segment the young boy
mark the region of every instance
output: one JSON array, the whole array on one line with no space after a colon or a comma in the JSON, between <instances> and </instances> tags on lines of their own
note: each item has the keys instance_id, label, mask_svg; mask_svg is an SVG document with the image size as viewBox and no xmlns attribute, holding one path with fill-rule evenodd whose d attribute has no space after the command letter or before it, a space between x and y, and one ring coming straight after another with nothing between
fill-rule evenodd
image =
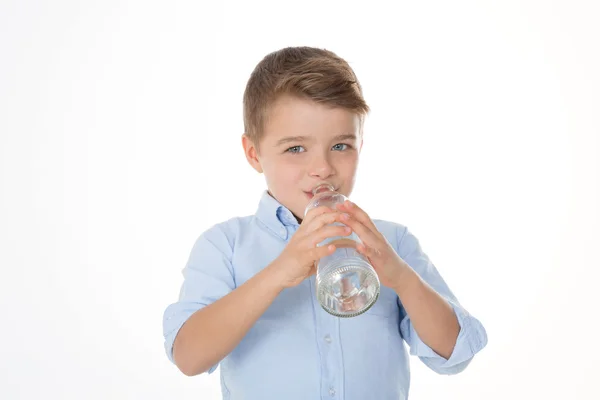
<instances>
[{"instance_id":1,"label":"young boy","mask_svg":"<svg viewBox=\"0 0 600 400\"><path fill-rule=\"evenodd\" d=\"M363 400L407 399L409 391L409 359L403 342L432 370L441 374L455 374L463 370L488 341L483 325L461 306L421 247L416 237L401 224L373 219L357 205L347 202L334 210L320 207L303 216L313 188L326 182L348 197L352 192L363 138L363 121L369 110L354 72L346 61L329 51L306 47L284 48L269 54L257 65L248 82L244 96L244 133L242 141L247 160L254 169L265 176L268 189L261 198L255 215L231 219L210 228L197 239L186 266L179 301L166 308L163 322L166 354L188 376L213 372L220 363L223 399L282 400L330 399ZM378 300L367 312L353 318L338 318L324 311L315 296L315 262L335 249L331 246L316 246L326 238L348 235L351 229L363 242L356 249L368 258L378 274L382 286Z\"/></svg>"}]
</instances>

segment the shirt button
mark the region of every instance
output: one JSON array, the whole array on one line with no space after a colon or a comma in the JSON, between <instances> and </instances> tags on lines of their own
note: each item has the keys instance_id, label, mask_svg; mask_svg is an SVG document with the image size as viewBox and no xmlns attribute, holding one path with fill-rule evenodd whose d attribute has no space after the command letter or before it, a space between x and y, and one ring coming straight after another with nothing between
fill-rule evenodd
<instances>
[{"instance_id":1,"label":"shirt button","mask_svg":"<svg viewBox=\"0 0 600 400\"><path fill-rule=\"evenodd\" d=\"M331 387L329 390L329 393L331 397L335 396L335 392L336 393L334 389L334 388Z\"/></svg>"},{"instance_id":2,"label":"shirt button","mask_svg":"<svg viewBox=\"0 0 600 400\"><path fill-rule=\"evenodd\" d=\"M330 343L332 342L332 340L329 334L326 334L324 338L325 342Z\"/></svg>"}]
</instances>

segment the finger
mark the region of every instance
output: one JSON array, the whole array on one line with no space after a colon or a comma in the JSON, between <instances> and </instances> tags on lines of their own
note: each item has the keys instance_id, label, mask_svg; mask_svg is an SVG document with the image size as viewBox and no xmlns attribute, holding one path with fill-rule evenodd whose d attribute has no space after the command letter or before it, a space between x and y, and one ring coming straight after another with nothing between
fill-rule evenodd
<instances>
[{"instance_id":1,"label":"finger","mask_svg":"<svg viewBox=\"0 0 600 400\"><path fill-rule=\"evenodd\" d=\"M311 249L307 252L307 256L313 261L317 261L322 258L331 254L336 250L336 246L332 244L326 245L328 246L315 247ZM317 269L313 267L315 270Z\"/></svg>"},{"instance_id":2,"label":"finger","mask_svg":"<svg viewBox=\"0 0 600 400\"><path fill-rule=\"evenodd\" d=\"M341 213L334 211L330 210L325 212L319 215L314 217L311 221L307 221L305 231L309 233L319 229L324 226L331 224L339 220Z\"/></svg>"},{"instance_id":3,"label":"finger","mask_svg":"<svg viewBox=\"0 0 600 400\"><path fill-rule=\"evenodd\" d=\"M340 218L342 223L346 225L352 229L358 236L362 242L364 242L368 245L375 245L380 238L377 234L370 229L361 222L349 214L342 214Z\"/></svg>"},{"instance_id":4,"label":"finger","mask_svg":"<svg viewBox=\"0 0 600 400\"><path fill-rule=\"evenodd\" d=\"M358 244L356 248L358 252L364 255L370 259L377 258L380 254L380 252L373 248L365 245L366 244L361 243L359 244Z\"/></svg>"},{"instance_id":5,"label":"finger","mask_svg":"<svg viewBox=\"0 0 600 400\"><path fill-rule=\"evenodd\" d=\"M326 206L320 206L310 210L303 219L302 224L303 225L309 225L312 220L321 215L327 213L336 212L330 208Z\"/></svg>"},{"instance_id":6,"label":"finger","mask_svg":"<svg viewBox=\"0 0 600 400\"><path fill-rule=\"evenodd\" d=\"M321 228L311 233L307 238L309 241L309 247L313 247L320 243L326 239L334 237L340 237L348 236L352 232L350 227L343 225L329 225Z\"/></svg>"},{"instance_id":7,"label":"finger","mask_svg":"<svg viewBox=\"0 0 600 400\"><path fill-rule=\"evenodd\" d=\"M344 212L349 214L368 228L374 232L378 232L378 230L373 222L366 212L357 205L348 200L343 203L337 205L337 208Z\"/></svg>"}]
</instances>

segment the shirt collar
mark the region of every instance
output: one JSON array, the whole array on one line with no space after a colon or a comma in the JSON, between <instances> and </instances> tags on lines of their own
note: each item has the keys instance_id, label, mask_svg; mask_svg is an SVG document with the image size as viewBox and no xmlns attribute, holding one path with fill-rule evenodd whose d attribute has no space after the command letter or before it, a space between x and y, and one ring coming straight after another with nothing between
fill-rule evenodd
<instances>
[{"instance_id":1,"label":"shirt collar","mask_svg":"<svg viewBox=\"0 0 600 400\"><path fill-rule=\"evenodd\" d=\"M299 225L295 217L290 210L285 207L265 190L260 200L258 208L256 212L256 216L264 225L278 236L286 240L288 235L286 226L297 226Z\"/></svg>"}]
</instances>

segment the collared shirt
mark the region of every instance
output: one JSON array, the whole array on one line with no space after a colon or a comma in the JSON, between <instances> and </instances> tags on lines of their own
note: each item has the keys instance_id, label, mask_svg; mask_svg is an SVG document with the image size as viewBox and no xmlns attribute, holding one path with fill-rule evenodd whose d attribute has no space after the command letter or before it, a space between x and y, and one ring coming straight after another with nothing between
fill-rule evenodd
<instances>
[{"instance_id":1,"label":"collared shirt","mask_svg":"<svg viewBox=\"0 0 600 400\"><path fill-rule=\"evenodd\" d=\"M421 247L418 240L404 225L381 220L373 220L376 226L403 259L435 290L450 303L458 319L460 330L453 352L448 359L441 357L420 339L395 291L383 286L377 302L366 313L350 318L340 318L330 315L322 309L315 295L315 277L308 278L297 286L283 290L232 351L220 363L222 399L239 400L289 400L328 399L363 400L368 399L395 400L408 398L410 382L409 354L417 357L431 369L440 374L455 374L465 369L475 354L487 344L487 336L482 324L461 306ZM293 214L265 191L255 215L230 219L207 230L196 241L183 271L184 279L178 301L168 306L164 313L163 324L164 343L167 356L173 363L173 343L180 328L193 313L233 291L278 257L299 226ZM214 372L219 363L208 371Z\"/></svg>"}]
</instances>

